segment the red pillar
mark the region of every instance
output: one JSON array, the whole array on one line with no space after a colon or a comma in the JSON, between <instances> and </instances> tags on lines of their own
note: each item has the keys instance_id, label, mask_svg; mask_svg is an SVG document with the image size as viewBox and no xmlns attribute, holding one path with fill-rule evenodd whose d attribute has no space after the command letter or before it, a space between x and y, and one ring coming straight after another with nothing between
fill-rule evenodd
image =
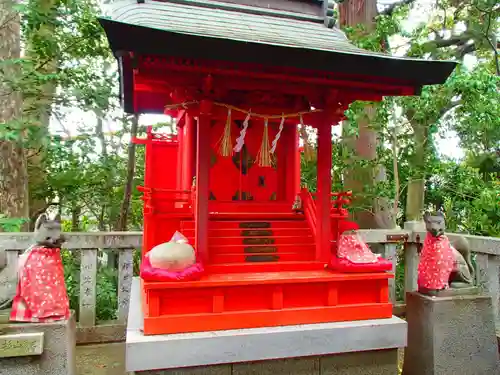
<instances>
[{"instance_id":1,"label":"red pillar","mask_svg":"<svg viewBox=\"0 0 500 375\"><path fill-rule=\"evenodd\" d=\"M326 115L320 119L318 126L317 161L317 196L316 200L317 218L316 260L324 262L328 262L330 257L331 223L330 225L331 189L332 179L331 175L332 163L332 138L331 123Z\"/></svg>"},{"instance_id":2,"label":"red pillar","mask_svg":"<svg viewBox=\"0 0 500 375\"><path fill-rule=\"evenodd\" d=\"M210 126L212 105L211 101L205 100L200 103L200 114L197 123L197 136L196 171L196 197L195 220L195 248L201 261L205 263L208 261L208 226L209 212L208 208L209 196L210 148Z\"/></svg>"},{"instance_id":3,"label":"red pillar","mask_svg":"<svg viewBox=\"0 0 500 375\"><path fill-rule=\"evenodd\" d=\"M299 136L298 125L295 125L293 136L293 151L294 159L295 163L294 184L295 189L293 199L300 193L301 187L301 155L299 151Z\"/></svg>"},{"instance_id":4,"label":"red pillar","mask_svg":"<svg viewBox=\"0 0 500 375\"><path fill-rule=\"evenodd\" d=\"M192 115L186 112L185 123L182 129L183 133L182 140L183 144L182 149L182 181L181 188L184 190L191 190L193 176L192 171L192 167L194 155L194 151L193 144L195 144L195 141L193 141L194 135L194 129L195 123L194 123Z\"/></svg>"},{"instance_id":5,"label":"red pillar","mask_svg":"<svg viewBox=\"0 0 500 375\"><path fill-rule=\"evenodd\" d=\"M184 190L183 183L183 169L184 171L183 162L183 158L184 158L183 154L184 144L183 140L184 130L184 126L179 126L177 129L177 162L176 166L177 170L176 181L176 190Z\"/></svg>"}]
</instances>

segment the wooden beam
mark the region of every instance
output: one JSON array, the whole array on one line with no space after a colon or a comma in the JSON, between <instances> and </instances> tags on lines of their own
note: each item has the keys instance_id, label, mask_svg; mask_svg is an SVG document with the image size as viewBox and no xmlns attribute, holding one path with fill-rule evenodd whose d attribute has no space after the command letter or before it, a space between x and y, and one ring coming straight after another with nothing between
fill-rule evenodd
<instances>
[{"instance_id":1,"label":"wooden beam","mask_svg":"<svg viewBox=\"0 0 500 375\"><path fill-rule=\"evenodd\" d=\"M311 74L311 72L293 72L287 73L269 72L254 66L254 69L244 69L240 67L233 68L229 67L225 68L222 62L220 65L207 63L186 64L179 63L174 59L163 58L165 59L152 60L145 64L141 63L142 75L146 67L151 71L156 70L162 73L156 76L163 76L166 71L187 72L217 75L221 75L227 77L241 77L247 79L252 78L291 83L301 83L312 84L331 87L331 88L360 89L371 90L382 95L396 94L397 95L414 95L416 88L409 85L390 82L370 82L370 77L341 77L339 74L334 77L330 74L322 72L313 72L317 74Z\"/></svg>"}]
</instances>

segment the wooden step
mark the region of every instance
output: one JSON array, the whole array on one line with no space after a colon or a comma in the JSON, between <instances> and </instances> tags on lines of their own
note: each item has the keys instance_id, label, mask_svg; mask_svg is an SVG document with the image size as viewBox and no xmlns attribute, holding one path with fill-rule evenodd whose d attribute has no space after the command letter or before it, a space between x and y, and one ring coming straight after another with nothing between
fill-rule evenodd
<instances>
[{"instance_id":1,"label":"wooden step","mask_svg":"<svg viewBox=\"0 0 500 375\"><path fill-rule=\"evenodd\" d=\"M295 236L306 237L311 236L312 231L309 228L305 227L303 228L281 228L259 229L223 228L209 229L208 234L209 238L224 237L242 237L240 236L256 237L261 236L265 237L274 236ZM189 238L194 238L195 233L194 228L187 228L181 227L182 234Z\"/></svg>"},{"instance_id":2,"label":"wooden step","mask_svg":"<svg viewBox=\"0 0 500 375\"><path fill-rule=\"evenodd\" d=\"M265 272L277 272L300 271L323 270L325 269L325 264L320 262L312 261L300 261L296 262L292 261L286 262L266 262L254 263L250 262L215 264L210 264L206 266L207 273L212 274L221 273L225 274L232 273Z\"/></svg>"},{"instance_id":3,"label":"wooden step","mask_svg":"<svg viewBox=\"0 0 500 375\"><path fill-rule=\"evenodd\" d=\"M208 229L238 229L242 230L247 229L258 229L291 228L309 229L308 226L307 221L303 220L234 220L228 221L220 220L214 221L210 220L208 224ZM195 221L183 221L181 224L183 230L191 229L195 228Z\"/></svg>"},{"instance_id":4,"label":"wooden step","mask_svg":"<svg viewBox=\"0 0 500 375\"><path fill-rule=\"evenodd\" d=\"M248 245L240 244L216 245L210 242L209 243L209 250L210 254L240 253L248 254L257 253L265 253L286 252L290 253L313 252L315 251L315 244L312 242L307 243L300 241L301 242L290 244L282 244L278 245L274 244L260 244Z\"/></svg>"},{"instance_id":5,"label":"wooden step","mask_svg":"<svg viewBox=\"0 0 500 375\"><path fill-rule=\"evenodd\" d=\"M210 212L209 215L209 219L214 220L232 220L251 219L266 219L270 220L277 219L300 220L304 220L305 218L304 214L299 214L291 212L252 212L238 211L236 212L226 212L222 213Z\"/></svg>"},{"instance_id":6,"label":"wooden step","mask_svg":"<svg viewBox=\"0 0 500 375\"><path fill-rule=\"evenodd\" d=\"M210 246L229 245L243 245L247 246L258 245L281 245L285 244L289 245L291 244L293 245L301 243L310 244L314 244L314 238L310 235L296 236L298 235L282 236L277 236L273 235L265 236L235 236L227 237L209 236L209 241ZM194 238L187 238L190 240L195 239Z\"/></svg>"},{"instance_id":7,"label":"wooden step","mask_svg":"<svg viewBox=\"0 0 500 375\"><path fill-rule=\"evenodd\" d=\"M244 253L232 253L214 254L210 254L210 259L213 264L232 263L253 262L251 263L274 262L289 262L312 261L316 258L314 252L268 252L266 253L254 253L250 254Z\"/></svg>"}]
</instances>

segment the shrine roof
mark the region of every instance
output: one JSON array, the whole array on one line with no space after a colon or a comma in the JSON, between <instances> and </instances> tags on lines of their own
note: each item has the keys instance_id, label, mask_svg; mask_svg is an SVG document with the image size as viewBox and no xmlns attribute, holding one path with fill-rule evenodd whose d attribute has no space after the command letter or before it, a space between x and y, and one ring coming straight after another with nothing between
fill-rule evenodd
<instances>
[{"instance_id":1,"label":"shrine roof","mask_svg":"<svg viewBox=\"0 0 500 375\"><path fill-rule=\"evenodd\" d=\"M343 32L336 28L326 27L324 17L316 14L253 6L206 0L173 0L165 1L139 0L119 0L113 2L106 18L99 18L114 52L131 51L146 54L157 54L181 57L258 63L351 74L359 74L397 79L417 88L423 85L443 83L456 66L455 62L443 61L432 61L391 56L386 54L366 51L351 44Z\"/></svg>"}]
</instances>

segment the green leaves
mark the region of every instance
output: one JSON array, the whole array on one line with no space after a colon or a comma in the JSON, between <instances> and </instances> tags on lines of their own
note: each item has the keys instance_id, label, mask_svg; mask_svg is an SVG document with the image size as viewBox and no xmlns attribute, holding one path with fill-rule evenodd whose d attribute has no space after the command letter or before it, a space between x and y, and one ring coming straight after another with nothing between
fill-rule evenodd
<instances>
[{"instance_id":1,"label":"green leaves","mask_svg":"<svg viewBox=\"0 0 500 375\"><path fill-rule=\"evenodd\" d=\"M20 232L23 225L24 224L29 220L25 218L9 218L2 214L0 214L0 229L5 232Z\"/></svg>"}]
</instances>

